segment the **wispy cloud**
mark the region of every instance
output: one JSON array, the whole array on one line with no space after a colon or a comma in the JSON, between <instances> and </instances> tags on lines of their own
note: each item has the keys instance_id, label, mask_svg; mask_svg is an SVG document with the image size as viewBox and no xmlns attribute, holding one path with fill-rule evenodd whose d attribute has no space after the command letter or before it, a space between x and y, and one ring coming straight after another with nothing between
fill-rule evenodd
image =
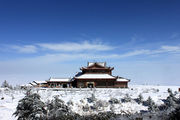
<instances>
[{"instance_id":1,"label":"wispy cloud","mask_svg":"<svg viewBox=\"0 0 180 120\"><path fill-rule=\"evenodd\" d=\"M100 54L86 53L88 54L82 53L73 53L75 54L67 53L59 53L55 54L48 54L41 56L40 56L33 58L29 59L31 62L31 60L36 61L41 61L41 63L49 63L56 62L65 61L80 60L84 60L89 61L87 60L102 59L112 59L119 58L119 55L117 54Z\"/></svg>"},{"instance_id":2,"label":"wispy cloud","mask_svg":"<svg viewBox=\"0 0 180 120\"><path fill-rule=\"evenodd\" d=\"M25 45L10 45L4 44L6 45L0 45L2 51L6 52L7 51L12 51L20 53L36 53L41 51L50 52L82 52L89 52L94 51L92 52L101 51L107 51L115 49L116 47L105 44L98 41L91 42L87 41L82 41L84 42L73 42L57 43L37 43Z\"/></svg>"},{"instance_id":3,"label":"wispy cloud","mask_svg":"<svg viewBox=\"0 0 180 120\"><path fill-rule=\"evenodd\" d=\"M162 46L158 49L153 50L149 50L149 53L147 54L153 54L151 55L156 54L160 54L167 53L172 54L179 53L180 51L180 46L174 46L164 45Z\"/></svg>"},{"instance_id":4,"label":"wispy cloud","mask_svg":"<svg viewBox=\"0 0 180 120\"><path fill-rule=\"evenodd\" d=\"M91 43L87 41L83 41L85 42L74 43L76 42L60 43L39 43L32 45L11 45L8 47L20 53L35 53L43 50L43 54L46 56L48 55L47 60L49 56L50 57L55 55L56 57L60 56L59 58L67 59L72 58L72 59L77 58L86 58L90 59L92 58L97 59L95 58L101 59L99 58L105 59L109 57L113 59L118 58L124 58L142 55L158 55L166 53L169 54L173 54L180 53L180 46L176 45L176 46L167 45L163 45L156 49L136 49L131 51L127 51L123 53L117 53L117 51L115 50L121 49L116 46L106 45L108 44L103 44L99 42L97 43L98 42ZM101 52L97 54L98 53L90 52L92 51L101 51ZM46 54L49 53L50 50L52 54ZM104 51L108 51L108 55L107 52ZM70 52L71 54L68 53ZM77 52L79 53L74 53Z\"/></svg>"},{"instance_id":5,"label":"wispy cloud","mask_svg":"<svg viewBox=\"0 0 180 120\"><path fill-rule=\"evenodd\" d=\"M83 41L85 42L77 43L73 42L63 43L42 43L38 44L40 47L46 49L56 51L81 51L88 50L101 51L105 51L114 49L114 47L100 43L91 43L87 41Z\"/></svg>"},{"instance_id":6,"label":"wispy cloud","mask_svg":"<svg viewBox=\"0 0 180 120\"><path fill-rule=\"evenodd\" d=\"M151 51L147 50L141 49L143 50L137 50L129 52L119 55L120 58L122 58L134 56L145 54L147 54Z\"/></svg>"},{"instance_id":7,"label":"wispy cloud","mask_svg":"<svg viewBox=\"0 0 180 120\"><path fill-rule=\"evenodd\" d=\"M38 57L36 61L40 60L41 62L41 59L48 60L53 62L57 61L58 63L58 61L71 60L81 59L85 60L100 59L117 59L131 57L141 55L152 55L166 53L172 53L172 54L176 53L180 53L180 46L169 46L165 45L167 46L162 46L158 49L151 50L147 49L136 50L120 54L110 53L109 54L105 53L97 53L99 54L91 53L65 53L61 54L63 53L51 54L47 54L44 56Z\"/></svg>"},{"instance_id":8,"label":"wispy cloud","mask_svg":"<svg viewBox=\"0 0 180 120\"><path fill-rule=\"evenodd\" d=\"M166 52L180 52L180 46L163 46L160 48Z\"/></svg>"},{"instance_id":9,"label":"wispy cloud","mask_svg":"<svg viewBox=\"0 0 180 120\"><path fill-rule=\"evenodd\" d=\"M149 49L143 49L131 51L128 52L123 54L119 54L118 53L117 58L122 58L131 57L139 55L154 55L161 54L165 53L170 54L180 53L180 46L172 46L164 45L160 47L161 48L151 50Z\"/></svg>"},{"instance_id":10,"label":"wispy cloud","mask_svg":"<svg viewBox=\"0 0 180 120\"><path fill-rule=\"evenodd\" d=\"M12 45L11 47L10 45L11 49L13 49L20 53L36 53L37 51L37 47L33 45L26 45L20 46L16 45Z\"/></svg>"},{"instance_id":11,"label":"wispy cloud","mask_svg":"<svg viewBox=\"0 0 180 120\"><path fill-rule=\"evenodd\" d=\"M180 34L178 33L173 33L170 37L170 39L174 39L178 38Z\"/></svg>"}]
</instances>

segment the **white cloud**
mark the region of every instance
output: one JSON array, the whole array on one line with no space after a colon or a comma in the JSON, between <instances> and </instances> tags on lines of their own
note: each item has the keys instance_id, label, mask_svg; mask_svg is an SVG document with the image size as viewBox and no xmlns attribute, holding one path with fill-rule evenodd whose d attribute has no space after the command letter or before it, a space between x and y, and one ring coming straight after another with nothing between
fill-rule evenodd
<instances>
[{"instance_id":1,"label":"white cloud","mask_svg":"<svg viewBox=\"0 0 180 120\"><path fill-rule=\"evenodd\" d=\"M139 55L147 54L151 51L147 50L141 49L143 50L138 50L132 51L118 56L121 58L129 57Z\"/></svg>"},{"instance_id":2,"label":"white cloud","mask_svg":"<svg viewBox=\"0 0 180 120\"><path fill-rule=\"evenodd\" d=\"M63 53L58 54L47 54L43 56L33 57L35 58L26 59L26 62L31 61L38 62L36 61L41 61L42 64L52 63L55 62L66 61L81 60L87 60L85 61L96 59L112 59L119 58L119 55L117 54L93 54L89 53L85 54L81 53L77 53L73 54L69 53Z\"/></svg>"},{"instance_id":3,"label":"white cloud","mask_svg":"<svg viewBox=\"0 0 180 120\"><path fill-rule=\"evenodd\" d=\"M76 51L75 52L98 51L106 51L114 49L115 47L101 43L96 40L95 42L90 42L86 41L82 42L74 42L58 43L37 43L26 45L0 45L4 48L0 50L3 51L8 51L8 49L13 50L17 51L15 52L24 53L36 53L38 51L44 50L48 51L65 52L72 52Z\"/></svg>"},{"instance_id":4,"label":"white cloud","mask_svg":"<svg viewBox=\"0 0 180 120\"><path fill-rule=\"evenodd\" d=\"M173 53L171 54L175 53L179 53L180 51L180 46L171 46L166 45L162 46L158 49L151 50L145 49L132 51L124 54L120 55L120 57L129 57L139 55L152 55L166 53Z\"/></svg>"},{"instance_id":5,"label":"white cloud","mask_svg":"<svg viewBox=\"0 0 180 120\"><path fill-rule=\"evenodd\" d=\"M180 46L162 46L161 49L168 52L176 52L180 51Z\"/></svg>"},{"instance_id":6,"label":"white cloud","mask_svg":"<svg viewBox=\"0 0 180 120\"><path fill-rule=\"evenodd\" d=\"M87 41L80 43L71 42L65 43L43 43L37 44L41 47L45 49L47 49L55 51L81 51L88 50L101 51L105 51L109 50L114 49L114 47L100 43L91 43Z\"/></svg>"},{"instance_id":7,"label":"white cloud","mask_svg":"<svg viewBox=\"0 0 180 120\"><path fill-rule=\"evenodd\" d=\"M118 54L114 54L113 51L110 52L112 53L107 54L104 52L103 51L105 51L112 50L116 48L117 48L115 45L115 47L108 45L107 45L100 43L92 43L85 41L86 42L77 43L73 42L63 43L51 43L53 44L47 43L41 43L33 45L22 45L24 46L13 45L9 46L10 48L15 50L20 53L36 53L36 52L41 50L44 49L48 51L52 51L60 52L57 54L47 54L44 56L50 56L50 57L55 55L57 56L61 55L61 58L65 59L74 56L73 58L75 57L90 58L88 59L95 58L105 58L108 56L110 56L112 58L123 58L135 56L140 55L156 55L166 53L172 54L179 53L180 51L180 46L176 45L178 46L163 45L161 46L157 49L143 49L131 51L124 53ZM94 53L90 51L102 51L101 53L97 54L92 54L90 53ZM78 54L72 54L73 51L78 52ZM66 53L62 54L62 52L71 52L71 54Z\"/></svg>"},{"instance_id":8,"label":"white cloud","mask_svg":"<svg viewBox=\"0 0 180 120\"><path fill-rule=\"evenodd\" d=\"M178 53L180 52L180 46L172 46L165 45L161 46L159 49L151 50L150 50L148 54L154 55L157 54L167 53L171 54Z\"/></svg>"},{"instance_id":9,"label":"white cloud","mask_svg":"<svg viewBox=\"0 0 180 120\"><path fill-rule=\"evenodd\" d=\"M13 46L9 46L13 49L18 51L16 52L25 53L36 53L37 51L37 47L33 45L23 45L25 46L11 45Z\"/></svg>"}]
</instances>

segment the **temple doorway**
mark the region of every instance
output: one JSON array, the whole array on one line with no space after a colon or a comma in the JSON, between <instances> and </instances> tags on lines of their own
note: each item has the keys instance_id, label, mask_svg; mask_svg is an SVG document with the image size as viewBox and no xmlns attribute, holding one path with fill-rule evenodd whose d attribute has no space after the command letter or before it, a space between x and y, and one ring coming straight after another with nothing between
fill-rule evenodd
<instances>
[{"instance_id":1,"label":"temple doorway","mask_svg":"<svg viewBox=\"0 0 180 120\"><path fill-rule=\"evenodd\" d=\"M67 88L67 84L63 84L63 88Z\"/></svg>"},{"instance_id":2,"label":"temple doorway","mask_svg":"<svg viewBox=\"0 0 180 120\"><path fill-rule=\"evenodd\" d=\"M88 82L87 85L88 88L94 88L95 86L94 87L94 82Z\"/></svg>"}]
</instances>

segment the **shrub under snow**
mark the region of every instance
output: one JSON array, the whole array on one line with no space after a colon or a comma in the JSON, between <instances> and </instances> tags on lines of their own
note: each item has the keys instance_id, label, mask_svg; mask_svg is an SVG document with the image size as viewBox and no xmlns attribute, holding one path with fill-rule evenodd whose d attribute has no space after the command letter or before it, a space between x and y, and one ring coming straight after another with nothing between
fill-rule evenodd
<instances>
[{"instance_id":1,"label":"shrub under snow","mask_svg":"<svg viewBox=\"0 0 180 120\"><path fill-rule=\"evenodd\" d=\"M38 94L34 93L33 94L27 95L22 99L20 100L16 109L16 112L13 114L18 117L18 120L42 120L44 119L46 114L45 105L40 99L40 96Z\"/></svg>"}]
</instances>

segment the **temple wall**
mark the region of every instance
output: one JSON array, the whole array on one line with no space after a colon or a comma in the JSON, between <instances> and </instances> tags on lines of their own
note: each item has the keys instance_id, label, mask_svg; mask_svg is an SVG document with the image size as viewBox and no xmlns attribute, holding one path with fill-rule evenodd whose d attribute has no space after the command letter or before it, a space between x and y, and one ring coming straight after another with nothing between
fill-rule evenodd
<instances>
[{"instance_id":1,"label":"temple wall","mask_svg":"<svg viewBox=\"0 0 180 120\"><path fill-rule=\"evenodd\" d=\"M100 88L114 88L115 86L115 79L110 79L102 80L104 79L98 80L93 80L95 79L91 80L93 79L89 80L88 79L86 80L75 80L78 82L76 83L78 88L81 88L79 87L83 88L87 88L89 84L92 84L93 87Z\"/></svg>"},{"instance_id":2,"label":"temple wall","mask_svg":"<svg viewBox=\"0 0 180 120\"><path fill-rule=\"evenodd\" d=\"M116 82L115 85L116 88L127 88L128 86L128 82Z\"/></svg>"}]
</instances>

